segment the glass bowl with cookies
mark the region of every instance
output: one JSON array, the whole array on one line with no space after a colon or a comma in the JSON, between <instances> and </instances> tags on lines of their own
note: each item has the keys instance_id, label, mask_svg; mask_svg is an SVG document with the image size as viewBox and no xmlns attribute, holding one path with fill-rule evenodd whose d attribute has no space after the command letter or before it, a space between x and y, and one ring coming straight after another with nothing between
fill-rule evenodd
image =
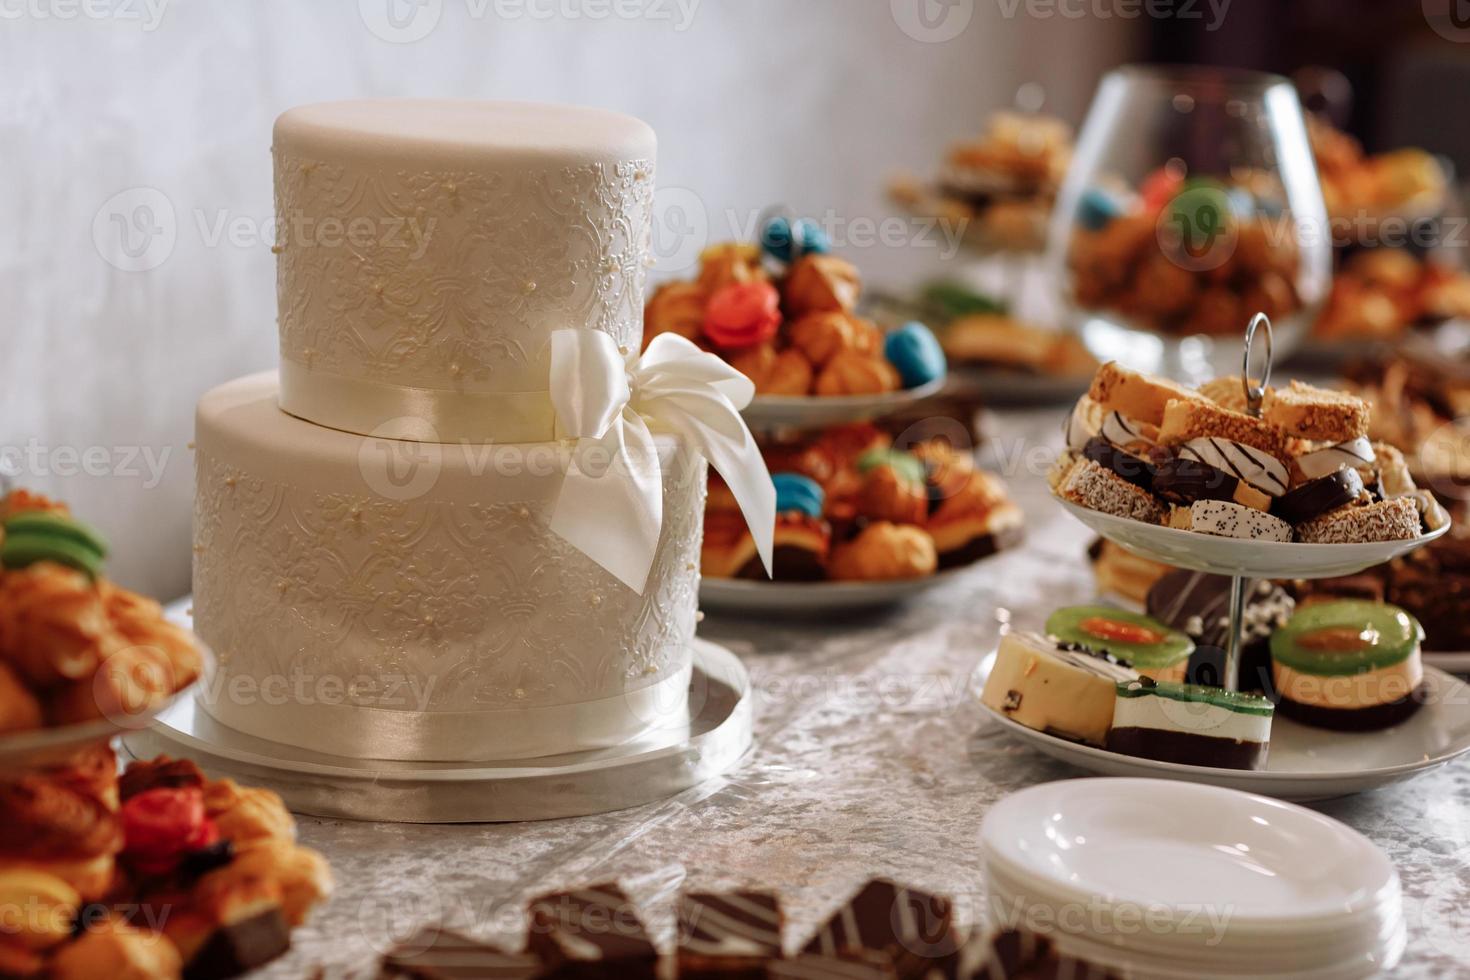
<instances>
[{"instance_id":1,"label":"glass bowl with cookies","mask_svg":"<svg viewBox=\"0 0 1470 980\"><path fill-rule=\"evenodd\" d=\"M1116 359L1148 371L1199 382L1229 370L1240 325L1255 311L1265 311L1276 325L1276 341L1283 357L1296 347L1329 292L1332 238L1298 96L1287 79L1268 74L1199 67L1164 68L1125 66L1104 77L1091 108L1050 226L1049 262L1065 318L1099 359Z\"/></svg>"},{"instance_id":2,"label":"glass bowl with cookies","mask_svg":"<svg viewBox=\"0 0 1470 980\"><path fill-rule=\"evenodd\" d=\"M170 622L157 602L121 587L104 575L108 545L99 532L73 516L65 505L21 488L0 495L0 767L22 768L54 762L87 745L142 727L202 677L208 662L207 650L192 633Z\"/></svg>"},{"instance_id":3,"label":"glass bowl with cookies","mask_svg":"<svg viewBox=\"0 0 1470 980\"><path fill-rule=\"evenodd\" d=\"M673 333L722 358L752 381L756 396L742 413L753 428L810 427L877 418L940 391L948 369L942 347L927 326L916 320L885 329L858 312L863 286L856 266L832 252L831 239L820 223L773 208L760 219L758 241L721 242L702 251L696 279L665 282L650 295L644 313L644 345L663 333Z\"/></svg>"}]
</instances>

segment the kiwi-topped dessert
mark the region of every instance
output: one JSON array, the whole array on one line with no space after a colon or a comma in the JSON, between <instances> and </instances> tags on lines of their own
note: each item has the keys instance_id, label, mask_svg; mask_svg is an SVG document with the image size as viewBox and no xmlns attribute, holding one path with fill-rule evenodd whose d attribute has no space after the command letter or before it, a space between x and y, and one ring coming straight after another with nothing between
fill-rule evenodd
<instances>
[{"instance_id":1,"label":"kiwi-topped dessert","mask_svg":"<svg viewBox=\"0 0 1470 980\"><path fill-rule=\"evenodd\" d=\"M1060 642L1075 644L1095 652L1107 654L1130 665L1142 675L1161 681L1183 681L1195 643L1189 636L1148 616L1102 605L1089 605L1059 609L1050 616L1045 625L1046 632Z\"/></svg>"},{"instance_id":2,"label":"kiwi-topped dessert","mask_svg":"<svg viewBox=\"0 0 1470 980\"><path fill-rule=\"evenodd\" d=\"M1272 670L1281 714L1307 724L1342 731L1363 731L1386 727L1408 718L1422 703L1423 670L1419 651L1424 632L1416 619L1397 606L1362 600L1339 600L1303 606L1271 639Z\"/></svg>"}]
</instances>

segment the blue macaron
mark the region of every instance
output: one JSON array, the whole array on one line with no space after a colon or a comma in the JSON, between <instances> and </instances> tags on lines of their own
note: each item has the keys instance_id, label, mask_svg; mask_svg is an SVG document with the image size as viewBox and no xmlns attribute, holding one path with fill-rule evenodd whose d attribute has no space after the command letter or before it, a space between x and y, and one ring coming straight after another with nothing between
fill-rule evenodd
<instances>
[{"instance_id":1,"label":"blue macaron","mask_svg":"<svg viewBox=\"0 0 1470 980\"><path fill-rule=\"evenodd\" d=\"M820 225L813 220L805 218L796 219L795 224L796 233L793 237L793 222L785 216L776 216L767 221L760 233L760 243L764 251L780 262L789 263L793 260L793 239L798 243L798 255L830 252L830 243L826 234Z\"/></svg>"},{"instance_id":2,"label":"blue macaron","mask_svg":"<svg viewBox=\"0 0 1470 980\"><path fill-rule=\"evenodd\" d=\"M884 355L898 373L904 388L914 388L945 377L947 369L947 362L941 346L932 332L923 323L911 322L887 334L884 341Z\"/></svg>"},{"instance_id":3,"label":"blue macaron","mask_svg":"<svg viewBox=\"0 0 1470 980\"><path fill-rule=\"evenodd\" d=\"M1123 207L1117 196L1101 188L1095 187L1085 191L1079 200L1077 212L1077 222L1090 231L1099 231L1123 214Z\"/></svg>"},{"instance_id":4,"label":"blue macaron","mask_svg":"<svg viewBox=\"0 0 1470 980\"><path fill-rule=\"evenodd\" d=\"M771 475L776 492L776 512L781 513L796 511L813 518L820 518L823 512L825 495L822 487L810 478L800 474L788 472L782 472Z\"/></svg>"}]
</instances>

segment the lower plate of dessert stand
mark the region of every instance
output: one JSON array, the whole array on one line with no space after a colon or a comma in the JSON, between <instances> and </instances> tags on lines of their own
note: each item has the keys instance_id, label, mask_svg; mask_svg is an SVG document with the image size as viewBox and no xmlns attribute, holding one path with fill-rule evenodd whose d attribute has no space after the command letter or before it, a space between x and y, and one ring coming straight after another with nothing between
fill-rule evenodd
<instances>
[{"instance_id":1,"label":"lower plate of dessert stand","mask_svg":"<svg viewBox=\"0 0 1470 980\"><path fill-rule=\"evenodd\" d=\"M626 745L593 751L503 763L409 762L336 757L239 733L214 720L193 696L181 699L164 711L150 728L123 737L124 753L140 760L162 754L193 759L214 777L229 777L275 789L293 812L333 818L412 823L508 822L583 816L637 806L673 796L732 769L746 755L753 739L753 704L748 673L738 657L722 646L695 639L687 722L653 731Z\"/></svg>"},{"instance_id":2,"label":"lower plate of dessert stand","mask_svg":"<svg viewBox=\"0 0 1470 980\"><path fill-rule=\"evenodd\" d=\"M772 582L743 579L703 578L700 587L700 606L711 613L803 615L819 616L838 612L880 608L897 604L955 580L968 570L970 565L946 570L918 578L877 581Z\"/></svg>"},{"instance_id":3,"label":"lower plate of dessert stand","mask_svg":"<svg viewBox=\"0 0 1470 980\"><path fill-rule=\"evenodd\" d=\"M1352 733L1313 728L1279 716L1273 719L1266 769L1238 770L1155 761L1116 753L1028 728L981 704L981 709L989 721L1044 754L1088 771L1104 775L1162 778L1199 782L1299 802L1333 798L1382 787L1444 765L1470 751L1470 685L1438 669L1425 666L1425 704L1405 722L1379 731ZM993 652L984 658L972 678L972 691L977 700L996 658Z\"/></svg>"},{"instance_id":4,"label":"lower plate of dessert stand","mask_svg":"<svg viewBox=\"0 0 1470 980\"><path fill-rule=\"evenodd\" d=\"M76 724L25 731L0 737L0 770L15 771L60 764L71 758L80 750L115 737L144 729L178 704L192 699L191 694L201 683L197 680L159 703L133 713ZM202 676L208 676L212 667L212 654L195 638L204 660Z\"/></svg>"},{"instance_id":5,"label":"lower plate of dessert stand","mask_svg":"<svg viewBox=\"0 0 1470 980\"><path fill-rule=\"evenodd\" d=\"M1447 533L1449 525L1412 539L1346 544L1326 544L1264 541L1230 538L1150 524L1085 508L1068 500L1056 498L1073 516L1102 536L1143 557L1178 567L1219 574L1268 579L1327 578L1353 574L1415 550Z\"/></svg>"},{"instance_id":6,"label":"lower plate of dessert stand","mask_svg":"<svg viewBox=\"0 0 1470 980\"><path fill-rule=\"evenodd\" d=\"M946 384L946 378L939 378L923 385L908 389L871 395L803 396L757 395L741 413L748 425L756 431L785 428L806 429L881 418L940 392Z\"/></svg>"}]
</instances>

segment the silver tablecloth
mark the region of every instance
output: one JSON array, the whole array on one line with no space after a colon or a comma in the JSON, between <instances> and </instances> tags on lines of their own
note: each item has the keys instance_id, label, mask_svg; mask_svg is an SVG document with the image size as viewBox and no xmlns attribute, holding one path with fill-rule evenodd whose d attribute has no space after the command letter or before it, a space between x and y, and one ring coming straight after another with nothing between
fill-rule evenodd
<instances>
[{"instance_id":1,"label":"silver tablecloth","mask_svg":"<svg viewBox=\"0 0 1470 980\"><path fill-rule=\"evenodd\" d=\"M952 896L965 923L980 919L984 895L975 834L986 808L1015 789L1080 774L1006 738L986 722L967 692L967 678L980 656L994 645L1002 618L1035 628L1055 606L1092 597L1093 584L1083 556L1088 532L1051 502L1029 448L1054 444L1055 410L1002 415L988 457L1005 472L1029 519L1029 542L898 610L824 623L748 622L710 616L701 635L735 649L750 667L757 696L757 744L749 760L728 777L659 804L596 817L515 825L431 826L365 824L301 818L301 840L327 854L338 879L337 895L296 933L294 950L266 973L274 977L371 975L377 952L421 923L443 921L488 938L515 941L524 926L522 908L535 892L617 877L644 909L657 938L672 935L672 899L680 888L767 887L782 894L788 918L788 944L797 946L835 905L867 877L880 874ZM1367 835L1385 849L1403 877L1410 930L1409 950L1395 977L1436 979L1470 971L1470 764L1463 761L1403 784L1317 806Z\"/></svg>"}]
</instances>

